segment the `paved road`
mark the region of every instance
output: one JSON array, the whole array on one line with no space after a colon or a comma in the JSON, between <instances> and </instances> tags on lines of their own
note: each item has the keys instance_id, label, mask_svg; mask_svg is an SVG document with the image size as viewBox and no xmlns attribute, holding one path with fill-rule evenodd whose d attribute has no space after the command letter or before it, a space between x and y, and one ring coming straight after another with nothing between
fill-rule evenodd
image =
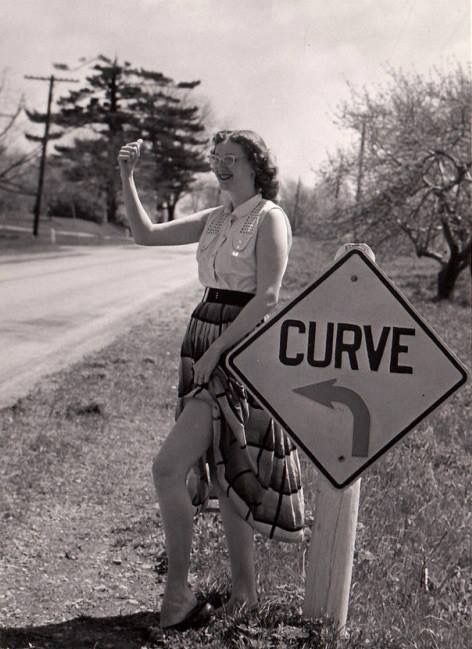
<instances>
[{"instance_id":1,"label":"paved road","mask_svg":"<svg viewBox=\"0 0 472 649\"><path fill-rule=\"evenodd\" d=\"M196 281L195 246L169 247L164 248L125 245L109 247L69 247L66 252L0 258L0 407L8 406L31 389L40 377L64 367L109 342L136 318L137 313L160 299L168 299L177 289Z\"/></svg>"}]
</instances>

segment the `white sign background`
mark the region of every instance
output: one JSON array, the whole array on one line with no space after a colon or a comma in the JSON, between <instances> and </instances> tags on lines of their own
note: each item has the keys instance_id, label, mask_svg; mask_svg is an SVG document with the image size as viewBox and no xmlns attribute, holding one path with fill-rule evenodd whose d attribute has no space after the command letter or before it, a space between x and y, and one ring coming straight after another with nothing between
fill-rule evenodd
<instances>
[{"instance_id":1,"label":"white sign background","mask_svg":"<svg viewBox=\"0 0 472 649\"><path fill-rule=\"evenodd\" d=\"M353 250L341 258L316 281L284 308L244 340L228 355L227 366L237 378L243 382L254 396L288 432L332 483L337 488L344 488L422 419L446 399L468 379L465 368L376 265L359 250ZM359 457L352 456L354 413L347 404L333 400L332 408L293 391L298 388L335 379L335 386L352 390L362 399L370 414L370 430L367 456ZM353 369L346 353L342 354L341 367L334 367L334 359L328 367L313 367L306 361L309 321L316 321L315 359L324 358L327 322L357 325L363 330L361 346L355 353L359 369ZM371 370L365 344L364 325L372 328L374 345L378 344L380 334L384 326L414 330L414 335L400 334L401 351L394 356L398 365L412 367L412 374L392 372L390 368L392 328L389 332L384 353L377 371ZM303 362L292 366L283 364L279 358L282 325L287 319L305 324L305 331L290 326L285 352L292 358L303 353ZM343 339L347 343L352 342L353 334L346 332Z\"/></svg>"}]
</instances>

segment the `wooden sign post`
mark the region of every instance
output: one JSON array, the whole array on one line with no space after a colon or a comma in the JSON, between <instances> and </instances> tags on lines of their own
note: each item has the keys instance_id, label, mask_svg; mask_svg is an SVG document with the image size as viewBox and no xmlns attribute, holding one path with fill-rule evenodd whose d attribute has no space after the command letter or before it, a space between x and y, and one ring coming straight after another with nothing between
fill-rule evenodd
<instances>
[{"instance_id":1,"label":"wooden sign post","mask_svg":"<svg viewBox=\"0 0 472 649\"><path fill-rule=\"evenodd\" d=\"M346 627L357 526L361 478L342 491L335 489L322 475L318 474L315 503L315 518L313 523L306 574L305 596L302 610L305 617L310 619L331 618L339 631ZM353 248L361 249L375 263L375 256L372 250L364 244L346 244L336 251L335 260Z\"/></svg>"},{"instance_id":2,"label":"wooden sign post","mask_svg":"<svg viewBox=\"0 0 472 649\"><path fill-rule=\"evenodd\" d=\"M315 503L316 508L308 557L303 615L311 620L326 617L332 619L339 631L346 626L350 591L361 482L360 478L344 490L336 490L323 476L319 475Z\"/></svg>"}]
</instances>

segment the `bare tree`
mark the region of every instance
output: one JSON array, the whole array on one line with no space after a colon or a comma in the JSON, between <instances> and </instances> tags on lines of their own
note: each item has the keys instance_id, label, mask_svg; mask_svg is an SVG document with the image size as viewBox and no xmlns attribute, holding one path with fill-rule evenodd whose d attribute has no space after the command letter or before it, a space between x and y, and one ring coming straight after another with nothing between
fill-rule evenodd
<instances>
[{"instance_id":1,"label":"bare tree","mask_svg":"<svg viewBox=\"0 0 472 649\"><path fill-rule=\"evenodd\" d=\"M408 75L402 71L389 70L389 84L376 92L351 90L351 99L340 107L338 123L357 132L362 146L332 158L321 172L333 185L342 173L342 182L352 196L348 204L332 210L336 221L379 246L401 233L409 240L417 256L433 258L440 266L437 278L437 299L451 299L458 276L470 263L472 244L472 181L471 122L472 88L470 70L458 65L455 69L445 73L435 69L428 78L415 74Z\"/></svg>"},{"instance_id":2,"label":"bare tree","mask_svg":"<svg viewBox=\"0 0 472 649\"><path fill-rule=\"evenodd\" d=\"M0 83L0 190L5 192L20 193L30 193L25 188L21 178L21 174L27 164L37 156L37 150L25 152L19 152L14 146L18 122L24 108L22 97L17 101L15 106L12 110L7 107L5 97L6 93L5 74L3 74Z\"/></svg>"}]
</instances>

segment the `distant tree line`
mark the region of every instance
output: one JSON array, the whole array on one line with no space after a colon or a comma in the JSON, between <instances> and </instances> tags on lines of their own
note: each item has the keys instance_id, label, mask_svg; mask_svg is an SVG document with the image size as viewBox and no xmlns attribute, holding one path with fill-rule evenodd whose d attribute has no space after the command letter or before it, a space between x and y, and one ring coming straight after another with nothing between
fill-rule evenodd
<instances>
[{"instance_id":1,"label":"distant tree line","mask_svg":"<svg viewBox=\"0 0 472 649\"><path fill-rule=\"evenodd\" d=\"M144 141L143 161L139 181L142 188L153 195L156 211L167 220L173 220L177 202L188 190L198 174L209 170L205 155L207 141L201 108L190 101L191 91L199 85L199 81L177 83L160 72L135 67L128 61L123 62L100 55L91 67L82 88L72 90L57 100L57 109L51 117L52 130L48 139L66 140L55 145L50 164L55 170L53 176L55 183L63 179L60 191L54 191L49 183L49 210L60 216L87 216L101 221L96 208L97 204L103 204L106 221L114 223L120 222L119 205L120 186L117 163L117 152L125 142L141 137ZM27 110L27 115L33 124L44 125L47 114L34 110ZM43 135L27 133L28 139L41 143ZM56 69L67 70L67 64L56 64Z\"/></svg>"}]
</instances>

